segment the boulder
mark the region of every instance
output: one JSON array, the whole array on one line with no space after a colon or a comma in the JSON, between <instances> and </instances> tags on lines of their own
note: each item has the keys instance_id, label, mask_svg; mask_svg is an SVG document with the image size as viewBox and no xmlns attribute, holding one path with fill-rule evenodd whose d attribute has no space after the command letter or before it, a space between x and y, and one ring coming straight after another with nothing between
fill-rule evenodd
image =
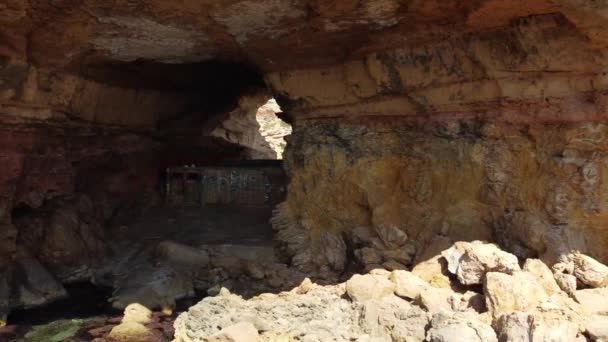
<instances>
[{"instance_id":1,"label":"boulder","mask_svg":"<svg viewBox=\"0 0 608 342\"><path fill-rule=\"evenodd\" d=\"M141 323L133 322L126 322L118 325L111 330L108 336L108 339L113 342L163 342L164 339L162 333L156 330L150 329Z\"/></svg>"},{"instance_id":2,"label":"boulder","mask_svg":"<svg viewBox=\"0 0 608 342\"><path fill-rule=\"evenodd\" d=\"M493 342L498 341L496 334L490 325L484 323L476 319L475 315L460 313L438 313L433 316L430 328L427 333L427 341L434 342Z\"/></svg>"},{"instance_id":3,"label":"boulder","mask_svg":"<svg viewBox=\"0 0 608 342\"><path fill-rule=\"evenodd\" d=\"M528 312L521 312L517 311L502 315L496 319L494 325L497 332L499 341L504 342L564 342L577 341L581 336L577 324L566 319L558 319L549 315L544 315L538 311Z\"/></svg>"},{"instance_id":4,"label":"boulder","mask_svg":"<svg viewBox=\"0 0 608 342\"><path fill-rule=\"evenodd\" d=\"M588 334L593 340L598 341L604 341L608 340L608 316L604 315L600 315L596 314L597 315L592 315L587 318L585 327Z\"/></svg>"},{"instance_id":5,"label":"boulder","mask_svg":"<svg viewBox=\"0 0 608 342\"><path fill-rule=\"evenodd\" d=\"M208 338L206 342L256 342L260 341L260 337L258 331L254 325L248 322L241 322L234 325L227 327L223 329L218 333Z\"/></svg>"},{"instance_id":6,"label":"boulder","mask_svg":"<svg viewBox=\"0 0 608 342\"><path fill-rule=\"evenodd\" d=\"M585 312L589 315L600 313L608 313L608 288L597 288L595 289L585 289L576 291L574 296L576 300L583 308Z\"/></svg>"},{"instance_id":7,"label":"boulder","mask_svg":"<svg viewBox=\"0 0 608 342\"><path fill-rule=\"evenodd\" d=\"M436 288L430 286L421 291L418 297L417 302L429 312L432 314L453 310L452 302L454 301L453 296L460 296L450 289L440 288Z\"/></svg>"},{"instance_id":8,"label":"boulder","mask_svg":"<svg viewBox=\"0 0 608 342\"><path fill-rule=\"evenodd\" d=\"M409 299L416 299L420 294L423 291L430 286L428 283L418 277L407 271L399 270L391 272L389 278L395 285L395 294L401 297Z\"/></svg>"},{"instance_id":9,"label":"boulder","mask_svg":"<svg viewBox=\"0 0 608 342\"><path fill-rule=\"evenodd\" d=\"M178 266L189 268L196 268L207 267L209 263L209 256L207 252L197 248L171 241L163 241L158 244L156 248L156 256L163 260Z\"/></svg>"},{"instance_id":10,"label":"boulder","mask_svg":"<svg viewBox=\"0 0 608 342\"><path fill-rule=\"evenodd\" d=\"M380 264L382 261L382 257L375 248L365 247L360 249L359 249L354 252L359 261L360 262L364 265Z\"/></svg>"},{"instance_id":11,"label":"boulder","mask_svg":"<svg viewBox=\"0 0 608 342\"><path fill-rule=\"evenodd\" d=\"M395 284L388 279L387 277L373 274L361 275L356 274L346 282L346 290L350 298L355 301L362 302L372 299L378 299L390 295L392 295L395 289Z\"/></svg>"},{"instance_id":12,"label":"boulder","mask_svg":"<svg viewBox=\"0 0 608 342\"><path fill-rule=\"evenodd\" d=\"M577 281L576 277L570 274L562 273L555 273L554 278L558 286L565 292L570 296L574 296L575 293L577 288Z\"/></svg>"},{"instance_id":13,"label":"boulder","mask_svg":"<svg viewBox=\"0 0 608 342\"><path fill-rule=\"evenodd\" d=\"M531 310L548 298L548 296L542 285L538 282L536 277L532 274L527 272L516 272L511 275L503 273L493 272L486 273L486 280L484 283L484 291L486 298L486 302L488 309L494 316L498 316L503 313Z\"/></svg>"},{"instance_id":14,"label":"boulder","mask_svg":"<svg viewBox=\"0 0 608 342\"><path fill-rule=\"evenodd\" d=\"M521 269L516 256L512 254L502 251L496 244L485 243L478 241L472 242L457 242L450 248L442 252L442 256L448 261L448 271L456 275L461 284L467 285L482 284L484 273L491 272L500 272L510 274Z\"/></svg>"},{"instance_id":15,"label":"boulder","mask_svg":"<svg viewBox=\"0 0 608 342\"><path fill-rule=\"evenodd\" d=\"M550 268L546 265L539 259L527 259L524 265L523 270L532 274L533 274L544 289L547 294L550 295L561 292L561 289L555 280L554 275Z\"/></svg>"},{"instance_id":16,"label":"boulder","mask_svg":"<svg viewBox=\"0 0 608 342\"><path fill-rule=\"evenodd\" d=\"M121 323L133 322L143 324L147 324L151 322L152 315L152 311L142 305L138 303L132 303L127 306L124 311L124 315Z\"/></svg>"},{"instance_id":17,"label":"boulder","mask_svg":"<svg viewBox=\"0 0 608 342\"><path fill-rule=\"evenodd\" d=\"M602 287L608 285L608 267L590 257L580 253L572 253L570 256L574 264L574 268L573 273L580 282L591 287Z\"/></svg>"},{"instance_id":18,"label":"boulder","mask_svg":"<svg viewBox=\"0 0 608 342\"><path fill-rule=\"evenodd\" d=\"M427 282L432 286L440 288L451 288L451 283L447 269L447 260L440 255L436 256L428 259L414 266L411 272L415 275Z\"/></svg>"},{"instance_id":19,"label":"boulder","mask_svg":"<svg viewBox=\"0 0 608 342\"><path fill-rule=\"evenodd\" d=\"M483 295L472 291L467 291L462 294L456 293L449 298L452 310L457 311L463 312L468 311L473 312L482 313L487 311L486 307L485 298Z\"/></svg>"}]
</instances>

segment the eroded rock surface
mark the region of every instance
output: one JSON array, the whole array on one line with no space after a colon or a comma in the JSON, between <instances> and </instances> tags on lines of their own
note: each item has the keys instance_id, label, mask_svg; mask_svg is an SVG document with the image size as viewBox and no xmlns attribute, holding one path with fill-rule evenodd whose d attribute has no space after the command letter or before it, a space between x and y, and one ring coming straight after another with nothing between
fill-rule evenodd
<instances>
[{"instance_id":1,"label":"eroded rock surface","mask_svg":"<svg viewBox=\"0 0 608 342\"><path fill-rule=\"evenodd\" d=\"M527 270L487 270L480 274L485 287L466 286L467 278L450 277L451 288L438 288L406 271L401 270L390 272L379 268L363 275L356 274L343 284L321 286L307 279L290 291L277 294L262 294L247 300L222 288L217 296L206 298L179 316L175 323L176 341L183 342L209 341L225 332L234 331L233 326L243 326L242 333L256 328L241 338L256 338L260 341L402 341L406 342L423 341L457 342L464 341L585 341L587 333L599 342L606 332L602 325L605 320L603 304L606 300L605 288L578 290L574 299L554 285L548 288L545 282L553 278L542 278L550 268L538 260L528 259L525 263ZM510 260L517 257L489 244L484 244L493 248L494 254ZM449 256L451 250L464 244L458 242L441 254ZM482 247L481 241L472 244Z\"/></svg>"},{"instance_id":2,"label":"eroded rock surface","mask_svg":"<svg viewBox=\"0 0 608 342\"><path fill-rule=\"evenodd\" d=\"M606 157L601 150L608 132L605 125L598 123L563 125L529 125L467 121L436 122L424 124L370 120L369 124L321 120L297 124L286 155L286 168L291 177L287 201L276 209L274 224L282 250L295 267L322 275L331 270L338 272L344 269L346 252L342 245L353 245L359 262L363 264L393 260L409 266L414 253L422 253L438 234L453 240L494 240L520 257L537 257L552 265L572 250L579 250L601 261L607 258L601 227L605 184L599 176L605 172ZM480 260L479 264L500 267L489 260ZM470 283L480 283L480 276L474 276ZM520 268L509 261L510 269Z\"/></svg>"}]
</instances>

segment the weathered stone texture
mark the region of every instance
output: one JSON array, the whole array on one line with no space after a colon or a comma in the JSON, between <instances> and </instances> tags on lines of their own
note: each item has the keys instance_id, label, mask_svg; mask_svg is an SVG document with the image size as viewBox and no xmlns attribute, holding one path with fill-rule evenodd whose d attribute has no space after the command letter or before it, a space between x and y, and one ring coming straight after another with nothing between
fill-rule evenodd
<instances>
[{"instance_id":1,"label":"weathered stone texture","mask_svg":"<svg viewBox=\"0 0 608 342\"><path fill-rule=\"evenodd\" d=\"M371 248L379 251L412 244L418 252L436 235L445 235L454 240L494 240L520 257L539 257L553 266L560 254L576 249L602 260L607 260L604 225L606 194L607 157L604 152L608 130L604 124L536 125L489 123L469 120L422 124L394 120L381 122L353 123L330 121L302 122L297 125L287 153L286 168L291 177L287 202L278 208L284 225L275 225L279 231L277 238L288 246L284 251L296 259L307 255L323 264L323 249L315 249L321 236L328 233L354 244L355 248ZM391 236L403 235L397 240L384 238L386 231L392 231ZM329 249L333 254L341 249Z\"/></svg>"}]
</instances>

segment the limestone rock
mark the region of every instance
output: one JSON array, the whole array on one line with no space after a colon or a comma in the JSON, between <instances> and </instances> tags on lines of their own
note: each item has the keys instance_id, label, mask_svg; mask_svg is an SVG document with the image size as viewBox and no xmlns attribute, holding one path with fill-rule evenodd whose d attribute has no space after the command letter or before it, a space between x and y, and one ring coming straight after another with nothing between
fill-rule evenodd
<instances>
[{"instance_id":1,"label":"limestone rock","mask_svg":"<svg viewBox=\"0 0 608 342\"><path fill-rule=\"evenodd\" d=\"M594 287L602 287L608 285L608 267L602 264L590 257L580 253L573 253L570 257L574 263L574 275L584 284Z\"/></svg>"},{"instance_id":2,"label":"limestone rock","mask_svg":"<svg viewBox=\"0 0 608 342\"><path fill-rule=\"evenodd\" d=\"M603 315L595 314L587 318L586 326L586 330L590 337L596 341L604 341L608 339L608 315Z\"/></svg>"},{"instance_id":3,"label":"limestone rock","mask_svg":"<svg viewBox=\"0 0 608 342\"><path fill-rule=\"evenodd\" d=\"M477 241L472 243L464 242L458 242L449 249L442 252L442 256L448 261L448 270L452 273L457 275L460 282L465 285L482 284L484 273L491 272L501 272L510 274L521 269L516 256L500 250L495 244L490 244Z\"/></svg>"},{"instance_id":4,"label":"limestone rock","mask_svg":"<svg viewBox=\"0 0 608 342\"><path fill-rule=\"evenodd\" d=\"M435 287L444 288L451 288L451 282L449 277L449 273L447 269L447 261L440 255L436 255L438 256L433 257L414 266L412 270L412 274L417 276L427 282L431 285Z\"/></svg>"},{"instance_id":5,"label":"limestone rock","mask_svg":"<svg viewBox=\"0 0 608 342\"><path fill-rule=\"evenodd\" d=\"M326 341L349 341L354 340L363 334L358 318L361 307L365 303L354 303L346 298L344 285L320 286L313 284L306 293L285 292L278 295L270 294L264 294L247 300L235 295L212 297L207 297L184 313L179 316L175 322L175 342L203 342L223 329L231 326L238 322L248 322L254 325L259 332L262 341L283 341L279 337L288 341L311 334L316 335L317 340Z\"/></svg>"},{"instance_id":6,"label":"limestone rock","mask_svg":"<svg viewBox=\"0 0 608 342\"><path fill-rule=\"evenodd\" d=\"M453 298L457 294L450 289L430 287L428 287L421 291L417 299L417 300L426 310L432 314L448 311L452 311L453 309L452 303L454 299Z\"/></svg>"},{"instance_id":7,"label":"limestone rock","mask_svg":"<svg viewBox=\"0 0 608 342\"><path fill-rule=\"evenodd\" d=\"M577 281L576 277L570 274L560 273L555 273L554 276L556 282L560 288L570 296L574 296L575 293L577 288Z\"/></svg>"},{"instance_id":8,"label":"limestone rock","mask_svg":"<svg viewBox=\"0 0 608 342\"><path fill-rule=\"evenodd\" d=\"M489 310L494 316L514 311L524 311L533 309L542 302L548 298L548 296L544 289L535 276L527 272L516 272L511 275L503 273L493 272L486 273L486 279L484 283L484 293L486 297L486 303Z\"/></svg>"},{"instance_id":9,"label":"limestone rock","mask_svg":"<svg viewBox=\"0 0 608 342\"><path fill-rule=\"evenodd\" d=\"M207 339L208 342L256 342L260 341L260 339L258 331L252 323L246 322L241 322L225 328L216 334L212 336Z\"/></svg>"},{"instance_id":10,"label":"limestone rock","mask_svg":"<svg viewBox=\"0 0 608 342\"><path fill-rule=\"evenodd\" d=\"M559 293L561 289L555 279L553 273L548 266L544 264L541 260L537 259L527 259L524 265L523 270L532 274L536 277L538 281L542 286L547 294L551 295L555 293Z\"/></svg>"},{"instance_id":11,"label":"limestone rock","mask_svg":"<svg viewBox=\"0 0 608 342\"><path fill-rule=\"evenodd\" d=\"M364 334L358 339L364 339L366 335L373 340L400 341L407 342L412 341L420 341L424 339L426 328L429 322L429 315L419 307L411 304L402 299L392 296L381 298L368 301L362 304L360 318L360 325Z\"/></svg>"},{"instance_id":12,"label":"limestone rock","mask_svg":"<svg viewBox=\"0 0 608 342\"><path fill-rule=\"evenodd\" d=\"M149 309L142 305L138 303L132 303L127 306L124 311L124 315L122 321L124 323L131 322L143 324L147 324L151 322L152 313Z\"/></svg>"},{"instance_id":13,"label":"limestone rock","mask_svg":"<svg viewBox=\"0 0 608 342\"><path fill-rule=\"evenodd\" d=\"M414 300L420 295L420 293L430 286L428 283L409 272L401 270L391 272L389 279L395 284L395 294L401 297Z\"/></svg>"},{"instance_id":14,"label":"limestone rock","mask_svg":"<svg viewBox=\"0 0 608 342\"><path fill-rule=\"evenodd\" d=\"M574 295L577 302L581 304L585 311L588 315L599 313L608 313L608 288L597 288L595 289L589 289L577 290Z\"/></svg>"},{"instance_id":15,"label":"limestone rock","mask_svg":"<svg viewBox=\"0 0 608 342\"><path fill-rule=\"evenodd\" d=\"M356 274L346 282L346 290L350 298L359 302L364 302L371 299L377 299L393 294L396 285L384 276L376 275L373 274L361 275Z\"/></svg>"},{"instance_id":16,"label":"limestone rock","mask_svg":"<svg viewBox=\"0 0 608 342\"><path fill-rule=\"evenodd\" d=\"M498 335L498 340L506 342L548 342L552 341L556 342L560 341L564 342L575 341L582 337L576 324L565 319L559 320L549 317L544 317L541 313L527 312L510 312L512 313L502 315L497 319L495 324Z\"/></svg>"},{"instance_id":17,"label":"limestone rock","mask_svg":"<svg viewBox=\"0 0 608 342\"><path fill-rule=\"evenodd\" d=\"M163 342L163 337L161 333L155 330L149 329L144 325L140 323L134 322L126 322L118 325L111 330L107 338L114 342Z\"/></svg>"},{"instance_id":18,"label":"limestone rock","mask_svg":"<svg viewBox=\"0 0 608 342\"><path fill-rule=\"evenodd\" d=\"M439 313L432 317L430 328L427 333L427 340L431 342L447 342L470 341L489 342L498 341L495 333L492 327L477 320L473 315L454 313L455 314Z\"/></svg>"}]
</instances>

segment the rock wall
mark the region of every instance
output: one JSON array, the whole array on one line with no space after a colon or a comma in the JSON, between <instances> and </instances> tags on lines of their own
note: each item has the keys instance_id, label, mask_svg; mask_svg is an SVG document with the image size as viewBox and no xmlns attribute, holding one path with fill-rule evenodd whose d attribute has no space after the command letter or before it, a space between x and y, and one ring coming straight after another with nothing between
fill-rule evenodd
<instances>
[{"instance_id":1,"label":"rock wall","mask_svg":"<svg viewBox=\"0 0 608 342\"><path fill-rule=\"evenodd\" d=\"M275 226L285 254L292 258L292 263L303 270L328 276L344 271L352 254L364 266L392 265L396 262L409 266L435 236L444 236L453 241L478 239L497 242L520 257L539 257L553 265L560 254L572 250L579 250L606 261L608 181L607 126L599 123L573 124L515 124L470 120L428 122L370 119L366 123L323 120L298 123L291 139L285 162L291 178L287 200L275 213Z\"/></svg>"}]
</instances>

